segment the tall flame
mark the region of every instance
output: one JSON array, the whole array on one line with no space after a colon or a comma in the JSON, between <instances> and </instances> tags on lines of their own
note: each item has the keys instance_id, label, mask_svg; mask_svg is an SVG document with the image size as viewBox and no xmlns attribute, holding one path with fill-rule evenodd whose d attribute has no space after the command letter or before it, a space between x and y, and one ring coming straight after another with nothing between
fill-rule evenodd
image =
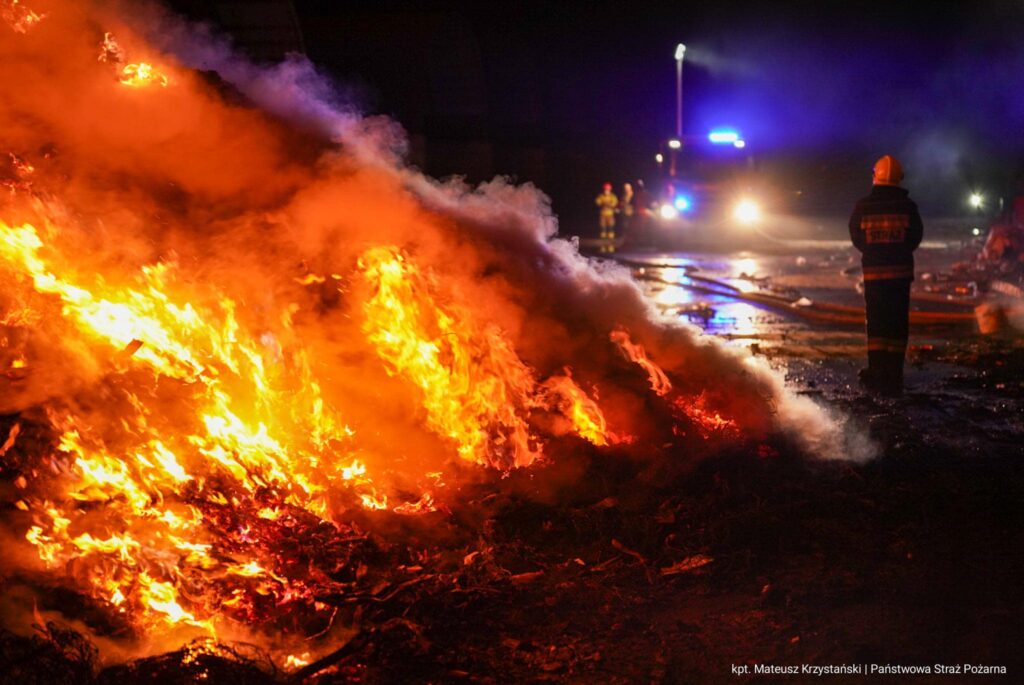
<instances>
[{"instance_id":1,"label":"tall flame","mask_svg":"<svg viewBox=\"0 0 1024 685\"><path fill-rule=\"evenodd\" d=\"M213 289L198 291L180 282L173 262L144 266L131 282L115 285L99 277L77 274L45 243L34 225L0 225L0 265L43 300L31 304L44 312L52 300L83 343L107 351L118 404L116 426L70 409L51 408L51 422L63 432L54 462L65 473L53 498L27 498L36 523L25 536L48 567L61 568L73 561L88 570L80 580L94 597L129 615L144 630L163 624L192 626L214 634L221 619L259 620L263 596L276 596L276 605L309 602L318 589L284 571L260 528L278 529L300 515L332 521L331 500L340 492L350 492L353 505L411 515L434 509L432 494L424 491L417 501L390 505L361 460L349 457L356 437L325 401L305 349L289 343L288 310L277 317L281 330L256 333L237 318L237 303ZM440 303L432 279L393 247L366 250L358 267L372 291L363 306L365 336L389 369L420 389L426 427L450 442L462 459L503 469L527 466L542 455L543 440L530 426L531 411L559 413L579 435L599 446L610 442L599 407L567 376L554 376L542 384L497 327L477 324L466 308L455 302ZM162 387L171 381L179 387L169 408ZM144 368L150 375L131 375Z\"/></svg>"},{"instance_id":2,"label":"tall flame","mask_svg":"<svg viewBox=\"0 0 1024 685\"><path fill-rule=\"evenodd\" d=\"M164 623L194 625L213 632L222 604L235 619L252 620L261 596L271 593L284 602L312 597L312 587L274 572L281 560L260 545L255 528L284 525L281 515L259 516L266 511L329 518L328 493L341 487L360 497L379 497L368 476L343 455L352 434L325 403L302 348L286 349L286 364L276 363L278 348L246 331L235 316L236 303L214 292L188 294L176 280L174 264L163 263L143 268L135 283L115 287L96 278L57 276L46 259L42 239L32 225L13 227L0 223L0 262L37 293L57 298L62 314L86 344L109 348L112 363L151 371L143 378L121 375L118 427L96 424L93 417L52 408L51 421L63 431L56 460L68 466L57 498L29 502L37 522L26 535L48 567L60 568L73 560L92 560L84 580L92 595L130 612L144 629ZM172 417L154 395L170 381L180 384ZM238 516L246 512L257 514L245 525ZM193 588L187 599L180 592L185 585Z\"/></svg>"},{"instance_id":3,"label":"tall flame","mask_svg":"<svg viewBox=\"0 0 1024 685\"><path fill-rule=\"evenodd\" d=\"M467 309L439 305L431 294L430 282L394 248L375 248L364 253L359 264L376 291L365 303L365 332L389 367L413 382L423 393L423 403L431 429L454 442L463 459L502 468L529 465L540 456L538 439L532 434L528 424L530 410L545 409L562 412L578 434L596 445L607 445L603 418L595 403L567 376L549 380L543 391L536 380L534 371L518 357L510 342L495 325L475 326Z\"/></svg>"}]
</instances>

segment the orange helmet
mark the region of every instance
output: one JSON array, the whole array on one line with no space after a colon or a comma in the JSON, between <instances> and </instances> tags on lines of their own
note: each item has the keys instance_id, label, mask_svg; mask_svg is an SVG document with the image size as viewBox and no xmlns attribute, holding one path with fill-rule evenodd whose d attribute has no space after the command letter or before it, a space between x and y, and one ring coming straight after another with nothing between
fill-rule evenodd
<instances>
[{"instance_id":1,"label":"orange helmet","mask_svg":"<svg viewBox=\"0 0 1024 685\"><path fill-rule=\"evenodd\" d=\"M603 189L606 193L612 190L612 184L609 182L607 182L603 184Z\"/></svg>"},{"instance_id":2,"label":"orange helmet","mask_svg":"<svg viewBox=\"0 0 1024 685\"><path fill-rule=\"evenodd\" d=\"M885 155L876 162L873 169L873 185L898 185L903 179L903 173L902 166L899 161L890 155Z\"/></svg>"}]
</instances>

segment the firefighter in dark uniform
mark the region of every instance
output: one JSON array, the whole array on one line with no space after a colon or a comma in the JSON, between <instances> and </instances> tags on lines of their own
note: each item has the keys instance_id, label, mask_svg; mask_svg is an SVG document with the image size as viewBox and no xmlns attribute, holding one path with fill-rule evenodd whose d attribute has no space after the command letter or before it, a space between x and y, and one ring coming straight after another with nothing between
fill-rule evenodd
<instances>
[{"instance_id":1,"label":"firefighter in dark uniform","mask_svg":"<svg viewBox=\"0 0 1024 685\"><path fill-rule=\"evenodd\" d=\"M857 202L849 223L850 238L862 255L867 336L868 367L860 372L861 381L868 390L890 396L899 396L902 392L904 359L908 340L910 287L914 277L913 251L920 245L923 234L923 226L917 206L909 197L907 190L899 186L903 178L902 166L894 157L886 155L875 163L872 192Z\"/></svg>"}]
</instances>

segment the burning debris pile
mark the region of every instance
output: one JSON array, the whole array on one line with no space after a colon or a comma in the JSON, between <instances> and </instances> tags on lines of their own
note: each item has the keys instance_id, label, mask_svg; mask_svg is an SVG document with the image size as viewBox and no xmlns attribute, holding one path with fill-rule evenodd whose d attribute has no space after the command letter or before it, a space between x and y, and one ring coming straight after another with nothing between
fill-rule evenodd
<instances>
[{"instance_id":1,"label":"burning debris pile","mask_svg":"<svg viewBox=\"0 0 1024 685\"><path fill-rule=\"evenodd\" d=\"M360 602L383 602L394 578L423 566L416 547L381 542L390 534L416 539L422 518L440 531L469 491L528 473L541 477L571 455L588 454L638 463L691 462L723 446L756 446L785 433L827 456L846 456L838 426L810 402L789 396L767 371L677 325L657 321L626 273L589 264L555 233L542 195L497 181L477 189L433 182L399 163L400 137L387 122L361 118L330 102L310 65L294 61L264 72L240 61L206 36L147 5L4 0L0 7L1 150L7 159L0 169L0 360L4 575L51 596L6 593L5 623L16 632L47 622L33 610L63 614L110 645L111 657L180 648L194 638L271 640L276 646L337 633ZM286 647L285 668L310 660ZM470 545L463 529L451 550Z\"/></svg>"}]
</instances>

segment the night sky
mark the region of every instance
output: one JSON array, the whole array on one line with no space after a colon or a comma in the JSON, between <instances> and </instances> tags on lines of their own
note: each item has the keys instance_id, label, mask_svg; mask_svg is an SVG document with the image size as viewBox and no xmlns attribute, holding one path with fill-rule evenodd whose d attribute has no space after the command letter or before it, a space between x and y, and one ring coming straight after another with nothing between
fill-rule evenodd
<instances>
[{"instance_id":1,"label":"night sky","mask_svg":"<svg viewBox=\"0 0 1024 685\"><path fill-rule=\"evenodd\" d=\"M653 173L653 151L673 132L675 112L675 44L688 44L684 81L685 131L702 134L718 124L738 127L760 162L791 174L793 184L823 182L821 209L839 209L844 197L868 181L869 167L880 154L891 153L904 159L910 185L935 212L955 210L965 187L988 186L1004 190L1024 168L1024 3L1018 1L850 3L717 1L646 7L642 4L505 3L375 2L352 8L347 2L295 2L308 56L343 84L366 112L394 115L413 136L412 160L434 175L462 174L475 181L501 173L536 182L553 196L556 209L574 221L591 189L605 179L619 182Z\"/></svg>"}]
</instances>

